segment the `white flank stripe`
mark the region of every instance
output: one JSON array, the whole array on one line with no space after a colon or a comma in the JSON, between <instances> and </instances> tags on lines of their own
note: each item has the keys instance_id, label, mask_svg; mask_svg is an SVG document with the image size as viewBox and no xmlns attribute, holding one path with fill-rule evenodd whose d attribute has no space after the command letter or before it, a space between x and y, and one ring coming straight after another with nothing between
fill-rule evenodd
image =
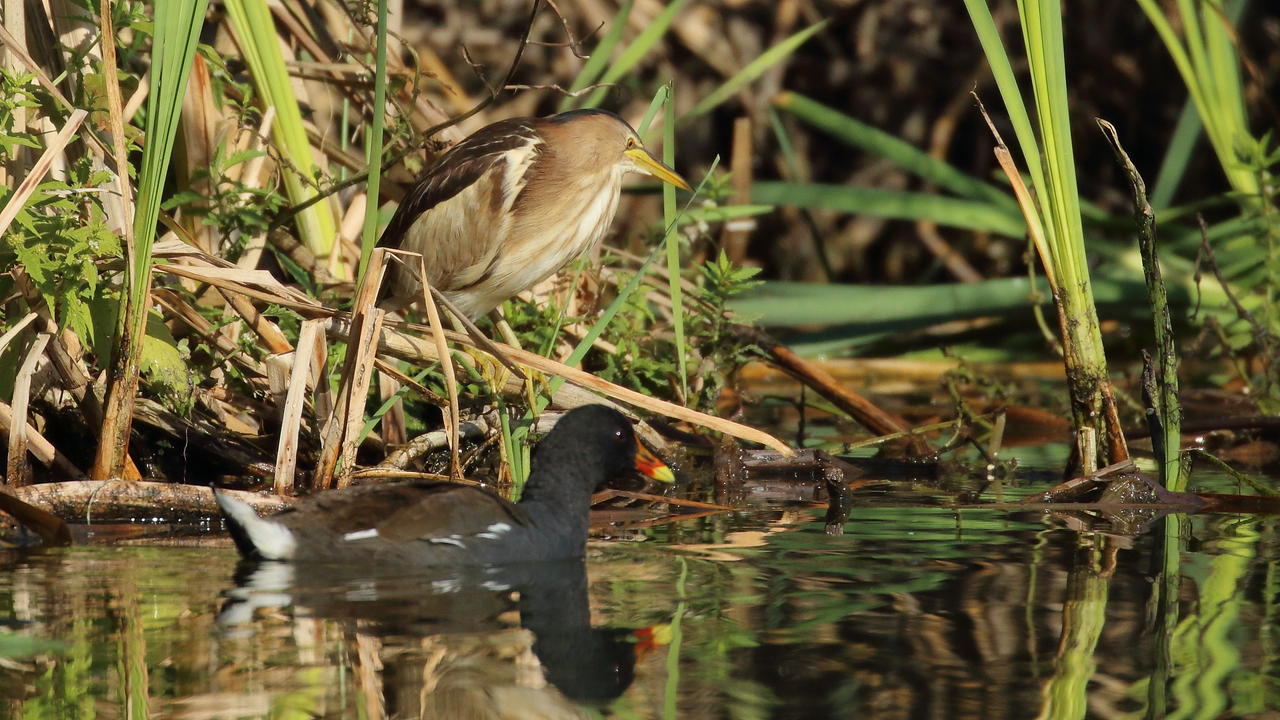
<instances>
[{"instance_id":1,"label":"white flank stripe","mask_svg":"<svg viewBox=\"0 0 1280 720\"><path fill-rule=\"evenodd\" d=\"M371 528L363 530L351 532L344 535L343 538L346 541L354 541L378 537L378 530L375 528Z\"/></svg>"}]
</instances>

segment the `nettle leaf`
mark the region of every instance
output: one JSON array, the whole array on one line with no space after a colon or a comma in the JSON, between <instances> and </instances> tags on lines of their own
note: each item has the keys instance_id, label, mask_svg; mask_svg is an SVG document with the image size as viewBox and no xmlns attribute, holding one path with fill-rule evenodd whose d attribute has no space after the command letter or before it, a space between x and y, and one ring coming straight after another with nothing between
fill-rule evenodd
<instances>
[{"instance_id":1,"label":"nettle leaf","mask_svg":"<svg viewBox=\"0 0 1280 720\"><path fill-rule=\"evenodd\" d=\"M68 328L87 346L93 346L94 326L90 306L79 297L69 294L63 298L59 309L62 320L61 324Z\"/></svg>"},{"instance_id":2,"label":"nettle leaf","mask_svg":"<svg viewBox=\"0 0 1280 720\"><path fill-rule=\"evenodd\" d=\"M171 403L175 403L180 407L184 405L183 400L190 398L193 388L191 381L191 374L180 348L160 316L153 312L148 318L147 333L144 338L140 361L140 370L150 383Z\"/></svg>"},{"instance_id":3,"label":"nettle leaf","mask_svg":"<svg viewBox=\"0 0 1280 720\"><path fill-rule=\"evenodd\" d=\"M33 139L32 135L25 133L21 134L11 133L0 133L0 149L6 153L10 153L15 148L20 147L39 148L42 146Z\"/></svg>"},{"instance_id":4,"label":"nettle leaf","mask_svg":"<svg viewBox=\"0 0 1280 720\"><path fill-rule=\"evenodd\" d=\"M43 288L50 283L50 271L53 265L53 261L45 248L34 243L21 242L18 234L12 232L9 236L19 240L11 245L18 263L23 266L28 274L39 287ZM17 219L26 228L34 232L34 227L30 226L31 220L20 213Z\"/></svg>"},{"instance_id":5,"label":"nettle leaf","mask_svg":"<svg viewBox=\"0 0 1280 720\"><path fill-rule=\"evenodd\" d=\"M208 198L205 194L189 190L185 190L176 193L162 204L162 208L167 211L170 211L177 207L189 204L202 204L206 202Z\"/></svg>"},{"instance_id":6,"label":"nettle leaf","mask_svg":"<svg viewBox=\"0 0 1280 720\"><path fill-rule=\"evenodd\" d=\"M220 167L224 170L259 157L263 157L267 155L266 151L255 149L244 149L231 154L223 160L223 164Z\"/></svg>"}]
</instances>

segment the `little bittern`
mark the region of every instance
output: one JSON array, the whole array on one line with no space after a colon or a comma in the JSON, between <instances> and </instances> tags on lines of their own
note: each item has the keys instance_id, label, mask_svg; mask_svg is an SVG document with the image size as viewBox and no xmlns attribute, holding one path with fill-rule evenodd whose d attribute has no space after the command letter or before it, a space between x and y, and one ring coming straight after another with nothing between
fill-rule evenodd
<instances>
[{"instance_id":1,"label":"little bittern","mask_svg":"<svg viewBox=\"0 0 1280 720\"><path fill-rule=\"evenodd\" d=\"M685 190L689 183L646 150L636 132L620 116L601 110L578 110L543 118L515 118L494 123L465 138L434 161L402 202L380 238L379 245L423 254L428 282L471 319L482 316L512 296L542 281L600 242L615 214L623 176L629 172L646 173ZM400 310L421 296L421 287L410 268L394 264L388 269L387 307Z\"/></svg>"}]
</instances>

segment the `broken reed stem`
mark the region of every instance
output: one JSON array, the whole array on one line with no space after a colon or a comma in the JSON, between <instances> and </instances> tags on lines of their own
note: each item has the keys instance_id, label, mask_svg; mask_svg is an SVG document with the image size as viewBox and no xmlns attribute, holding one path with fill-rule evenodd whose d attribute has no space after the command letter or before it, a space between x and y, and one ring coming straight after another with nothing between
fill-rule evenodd
<instances>
[{"instance_id":1,"label":"broken reed stem","mask_svg":"<svg viewBox=\"0 0 1280 720\"><path fill-rule=\"evenodd\" d=\"M1116 128L1110 123L1098 117L1096 122L1113 150L1116 160L1128 178L1133 196L1134 216L1138 226L1138 238L1149 302L1152 310L1158 370L1153 377L1154 387L1148 387L1147 378L1150 359L1144 352L1143 387L1151 396L1146 408L1156 458L1160 465L1160 483L1170 490L1181 491L1185 484L1179 457L1182 415L1179 400L1178 362L1169 307L1156 246L1157 237L1154 211L1148 201L1144 180L1120 143Z\"/></svg>"},{"instance_id":2,"label":"broken reed stem","mask_svg":"<svg viewBox=\"0 0 1280 720\"><path fill-rule=\"evenodd\" d=\"M386 252L377 248L371 256L368 268L354 300L343 371L337 399L321 434L322 445L320 457L313 475L312 483L314 488L345 487L350 481L350 473L354 466L354 453L363 425L365 397L369 387L377 346L375 338L379 336L385 312L373 306L384 276Z\"/></svg>"},{"instance_id":3,"label":"broken reed stem","mask_svg":"<svg viewBox=\"0 0 1280 720\"><path fill-rule=\"evenodd\" d=\"M321 437L321 452L313 474L311 484L314 489L328 489L334 487L335 473L342 446L343 434L352 401L351 392L352 379L356 363L357 345L369 318L365 310L372 304L360 302L367 294L362 292L357 295L348 329L347 344L337 396L322 426ZM371 274L366 277L366 285L374 276L380 279L382 268L371 268Z\"/></svg>"},{"instance_id":4,"label":"broken reed stem","mask_svg":"<svg viewBox=\"0 0 1280 720\"><path fill-rule=\"evenodd\" d=\"M432 330L432 334L438 356L442 359L441 368L444 377L448 403L447 412L444 419L446 432L449 440L450 456L450 476L455 479L460 479L463 475L460 454L460 441L459 420L460 408L457 389L457 382L452 362L445 361L449 356L448 346L441 323L441 316L433 296L433 290L428 283L424 260L421 254L417 254L418 273L423 295L423 302Z\"/></svg>"},{"instance_id":5,"label":"broken reed stem","mask_svg":"<svg viewBox=\"0 0 1280 720\"><path fill-rule=\"evenodd\" d=\"M45 348L53 335L48 332L41 332L36 337L28 351L16 376L12 394L12 417L8 439L7 474L8 485L16 487L26 485L29 479L27 417L30 398L31 382L38 362L43 355Z\"/></svg>"},{"instance_id":6,"label":"broken reed stem","mask_svg":"<svg viewBox=\"0 0 1280 720\"><path fill-rule=\"evenodd\" d=\"M355 459L364 424L364 406L371 382L377 347L376 339L379 335L386 312L377 308L370 308L362 324L359 342L354 346L348 346L348 353L355 352L355 359L346 406L347 411L340 452L336 470L336 487L345 487L351 484L351 474L355 467Z\"/></svg>"},{"instance_id":7,"label":"broken reed stem","mask_svg":"<svg viewBox=\"0 0 1280 720\"><path fill-rule=\"evenodd\" d=\"M29 444L28 451L42 464L55 470L63 477L79 480L87 478L77 467L46 439L31 424L26 423L26 433ZM14 426L12 408L7 404L0 401L0 430L7 432Z\"/></svg>"},{"instance_id":8,"label":"broken reed stem","mask_svg":"<svg viewBox=\"0 0 1280 720\"><path fill-rule=\"evenodd\" d=\"M294 493L299 434L309 378L314 360L314 349L324 321L312 319L304 321L300 331L297 348L293 353L293 365L283 409L274 476L274 487L276 495L290 495Z\"/></svg>"}]
</instances>

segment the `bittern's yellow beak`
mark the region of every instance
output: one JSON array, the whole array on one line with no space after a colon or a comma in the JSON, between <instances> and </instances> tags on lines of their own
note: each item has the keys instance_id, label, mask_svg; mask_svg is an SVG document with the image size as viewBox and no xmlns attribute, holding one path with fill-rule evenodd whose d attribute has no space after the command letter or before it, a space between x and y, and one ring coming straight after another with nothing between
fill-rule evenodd
<instances>
[{"instance_id":1,"label":"bittern's yellow beak","mask_svg":"<svg viewBox=\"0 0 1280 720\"><path fill-rule=\"evenodd\" d=\"M642 147L636 146L623 151L627 156L631 158L636 168L640 171L653 176L678 188L688 191L692 190L691 186L677 173L671 168L657 159Z\"/></svg>"},{"instance_id":2,"label":"bittern's yellow beak","mask_svg":"<svg viewBox=\"0 0 1280 720\"><path fill-rule=\"evenodd\" d=\"M654 453L637 440L637 449L635 461L635 469L644 475L660 482L669 483L675 482L675 476L672 470ZM671 174L679 180L679 175Z\"/></svg>"}]
</instances>

